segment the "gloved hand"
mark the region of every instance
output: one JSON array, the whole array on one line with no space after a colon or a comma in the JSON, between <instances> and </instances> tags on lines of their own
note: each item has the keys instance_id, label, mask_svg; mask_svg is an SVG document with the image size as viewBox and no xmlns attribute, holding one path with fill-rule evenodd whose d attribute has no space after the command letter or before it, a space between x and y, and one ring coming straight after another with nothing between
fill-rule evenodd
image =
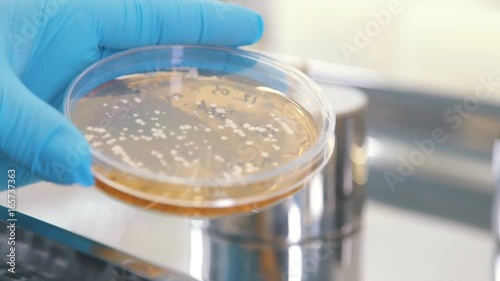
<instances>
[{"instance_id":1,"label":"gloved hand","mask_svg":"<svg viewBox=\"0 0 500 281\"><path fill-rule=\"evenodd\" d=\"M7 189L9 169L15 169L16 187L42 180L63 184L79 184L90 187L94 182L90 171L91 161L88 144L80 133L60 112L65 89L74 77L94 62L119 50L156 44L194 44L236 46L252 44L261 37L263 29L262 19L258 14L238 6L207 0L0 0L0 190Z\"/></svg>"}]
</instances>

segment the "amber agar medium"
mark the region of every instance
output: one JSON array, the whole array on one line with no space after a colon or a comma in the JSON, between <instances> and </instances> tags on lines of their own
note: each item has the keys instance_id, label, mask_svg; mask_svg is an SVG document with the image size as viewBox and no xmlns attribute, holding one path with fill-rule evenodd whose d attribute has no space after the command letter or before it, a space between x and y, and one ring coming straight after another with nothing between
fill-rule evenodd
<instances>
[{"instance_id":1,"label":"amber agar medium","mask_svg":"<svg viewBox=\"0 0 500 281\"><path fill-rule=\"evenodd\" d=\"M73 81L68 90L65 106L65 114L82 133L90 144L94 161L93 170L97 187L113 197L142 208L195 217L208 217L257 211L294 194L326 163L332 153L333 141L334 115L318 87L305 75L294 69L257 54L233 49L192 46L159 46L130 50L110 57L92 66Z\"/></svg>"}]
</instances>

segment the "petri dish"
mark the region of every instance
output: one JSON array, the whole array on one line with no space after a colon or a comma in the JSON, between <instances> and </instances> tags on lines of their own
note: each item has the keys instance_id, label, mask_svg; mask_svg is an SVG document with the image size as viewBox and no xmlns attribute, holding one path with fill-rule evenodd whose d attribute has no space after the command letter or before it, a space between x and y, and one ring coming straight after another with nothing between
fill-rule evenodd
<instances>
[{"instance_id":1,"label":"petri dish","mask_svg":"<svg viewBox=\"0 0 500 281\"><path fill-rule=\"evenodd\" d=\"M87 69L72 82L67 91L64 104L65 115L83 134L90 144L93 161L92 171L96 180L96 187L110 196L141 208L194 217L213 217L258 211L292 195L305 185L327 162L333 152L335 116L319 87L309 78L298 70L257 53L230 48L201 46L150 46L121 52L101 60Z\"/></svg>"}]
</instances>

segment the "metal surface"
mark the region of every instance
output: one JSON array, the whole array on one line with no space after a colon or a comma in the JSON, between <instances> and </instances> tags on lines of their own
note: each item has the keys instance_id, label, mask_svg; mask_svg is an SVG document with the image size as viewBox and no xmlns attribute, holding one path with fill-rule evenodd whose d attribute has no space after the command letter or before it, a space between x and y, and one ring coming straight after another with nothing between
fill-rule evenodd
<instances>
[{"instance_id":1,"label":"metal surface","mask_svg":"<svg viewBox=\"0 0 500 281\"><path fill-rule=\"evenodd\" d=\"M493 271L492 275L493 277L493 281L500 281L500 249L497 248L495 255L493 259L492 266L492 271Z\"/></svg>"},{"instance_id":2,"label":"metal surface","mask_svg":"<svg viewBox=\"0 0 500 281\"><path fill-rule=\"evenodd\" d=\"M200 272L204 280L225 281L300 281L304 280L339 281L358 281L360 277L360 232L340 239L331 240L327 239L315 239L295 244L281 245L270 242L264 243L243 242L239 240L233 240L204 232L201 228L193 227L192 231L198 233L192 236L191 244L201 245L199 254L192 258L191 267L201 265Z\"/></svg>"},{"instance_id":3,"label":"metal surface","mask_svg":"<svg viewBox=\"0 0 500 281\"><path fill-rule=\"evenodd\" d=\"M172 270L168 270L92 241L68 232L20 213L16 213L17 221L8 221L6 215L10 213L5 207L1 206L0 213L4 214L0 219L0 281L16 280L27 281L66 281L70 280L87 281L197 281L188 276ZM14 237L14 243L9 243L9 237ZM16 259L10 260L9 255L14 255ZM8 271L13 265L14 273ZM9 261L15 261L12 265L8 265Z\"/></svg>"},{"instance_id":4,"label":"metal surface","mask_svg":"<svg viewBox=\"0 0 500 281\"><path fill-rule=\"evenodd\" d=\"M500 138L495 141L493 150L492 163L492 170L494 174L496 183L495 190L495 195L492 212L492 228L496 243L500 246Z\"/></svg>"}]
</instances>

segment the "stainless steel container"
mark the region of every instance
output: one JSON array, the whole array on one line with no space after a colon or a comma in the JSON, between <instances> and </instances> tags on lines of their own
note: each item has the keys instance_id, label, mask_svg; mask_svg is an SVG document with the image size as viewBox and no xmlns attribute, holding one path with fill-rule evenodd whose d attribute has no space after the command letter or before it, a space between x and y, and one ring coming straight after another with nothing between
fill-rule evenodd
<instances>
[{"instance_id":1,"label":"stainless steel container","mask_svg":"<svg viewBox=\"0 0 500 281\"><path fill-rule=\"evenodd\" d=\"M494 144L492 160L492 167L495 180L496 183L495 188L495 196L493 205L492 216L492 227L493 233L495 237L495 240L498 246L500 246L500 137L499 135ZM498 279L500 281L500 275Z\"/></svg>"},{"instance_id":2,"label":"stainless steel container","mask_svg":"<svg viewBox=\"0 0 500 281\"><path fill-rule=\"evenodd\" d=\"M204 260L197 263L203 266L203 278L210 280L237 280L235 276L241 276L241 281L296 280L337 280L336 275L341 274L351 276L341 280L357 280L357 262L344 257L346 251L352 256L357 256L358 245L356 231L360 228L364 197L364 185L367 180L367 160L364 113L368 103L366 96L358 90L322 83L320 85L331 102L337 114L335 137L336 143L332 158L327 165L304 189L294 196L272 207L253 214L215 219L204 223L203 231ZM323 254L328 250L330 254Z\"/></svg>"},{"instance_id":3,"label":"stainless steel container","mask_svg":"<svg viewBox=\"0 0 500 281\"><path fill-rule=\"evenodd\" d=\"M500 281L500 134L494 143L492 159L492 167L495 180L495 195L493 204L492 215L492 229L496 244L495 254L494 254L492 270L493 268L493 280Z\"/></svg>"},{"instance_id":4,"label":"stainless steel container","mask_svg":"<svg viewBox=\"0 0 500 281\"><path fill-rule=\"evenodd\" d=\"M199 246L195 249L196 255L192 256L190 271L197 278L208 281L298 281L356 281L360 280L360 265L361 233L358 232L343 238L331 240L325 239L315 239L305 242L290 244L265 243L261 242L240 241L229 239L208 233L200 229L193 228L193 232L199 231L192 236L191 244Z\"/></svg>"}]
</instances>

